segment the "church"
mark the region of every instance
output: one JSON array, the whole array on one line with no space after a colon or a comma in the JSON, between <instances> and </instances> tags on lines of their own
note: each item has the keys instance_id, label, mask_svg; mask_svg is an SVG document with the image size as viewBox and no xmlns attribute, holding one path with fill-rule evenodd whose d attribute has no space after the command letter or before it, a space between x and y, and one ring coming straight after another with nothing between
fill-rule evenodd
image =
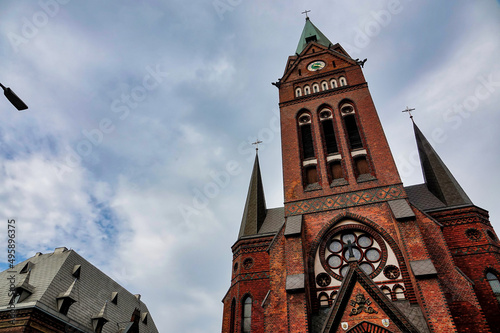
<instances>
[{"instance_id":1,"label":"church","mask_svg":"<svg viewBox=\"0 0 500 333\"><path fill-rule=\"evenodd\" d=\"M489 221L488 212L473 203L415 123L413 127L424 177L424 184L403 186L362 71L364 62L351 58L341 45L332 42L307 18L295 53L288 58L282 78L274 84L279 92L284 194L284 207L267 209L258 155L255 159L239 233L232 249L233 256L231 284L223 300L222 333L301 332L322 333L347 332L351 333L464 332L500 332L500 262L499 241Z\"/></svg>"}]
</instances>

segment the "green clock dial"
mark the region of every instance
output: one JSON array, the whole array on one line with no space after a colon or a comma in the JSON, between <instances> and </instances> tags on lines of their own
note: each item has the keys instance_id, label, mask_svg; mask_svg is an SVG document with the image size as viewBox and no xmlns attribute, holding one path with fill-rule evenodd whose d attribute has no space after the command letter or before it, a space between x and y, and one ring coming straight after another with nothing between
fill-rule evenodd
<instances>
[{"instance_id":1,"label":"green clock dial","mask_svg":"<svg viewBox=\"0 0 500 333\"><path fill-rule=\"evenodd\" d=\"M315 61L311 63L307 66L307 69L310 71L316 71L321 69L325 67L325 62L321 61Z\"/></svg>"}]
</instances>

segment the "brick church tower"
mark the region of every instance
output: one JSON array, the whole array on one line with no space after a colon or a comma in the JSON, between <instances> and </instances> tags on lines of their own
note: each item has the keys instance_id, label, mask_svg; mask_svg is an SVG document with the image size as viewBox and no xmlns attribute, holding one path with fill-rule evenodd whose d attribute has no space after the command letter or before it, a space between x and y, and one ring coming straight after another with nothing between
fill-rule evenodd
<instances>
[{"instance_id":1,"label":"brick church tower","mask_svg":"<svg viewBox=\"0 0 500 333\"><path fill-rule=\"evenodd\" d=\"M267 209L258 159L256 155L238 239L233 246L233 267L230 287L223 300L224 305L222 333L333 332L476 332L500 332L500 263L499 242L488 220L488 212L475 206L415 124L414 131L425 180L424 184L404 187L401 181L362 71L363 63L352 59L339 44L334 44L307 18L295 55L289 57L282 77L275 85L279 88L284 186L284 207Z\"/></svg>"}]
</instances>

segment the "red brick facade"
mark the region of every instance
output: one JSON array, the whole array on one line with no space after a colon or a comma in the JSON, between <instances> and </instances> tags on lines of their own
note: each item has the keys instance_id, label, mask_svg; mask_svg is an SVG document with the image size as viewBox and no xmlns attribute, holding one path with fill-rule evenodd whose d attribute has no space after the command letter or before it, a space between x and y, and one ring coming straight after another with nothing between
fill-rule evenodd
<instances>
[{"instance_id":1,"label":"red brick facade","mask_svg":"<svg viewBox=\"0 0 500 333\"><path fill-rule=\"evenodd\" d=\"M233 272L231 286L224 299L223 333L245 332L242 325L242 303L246 294L252 297L251 332L407 332L409 327L416 332L500 332L500 307L486 275L489 271L500 277L499 242L489 222L487 212L471 204L428 210L419 209L407 195L400 178L359 63L350 58L340 45L327 45L312 40L298 55L289 57L283 77L278 84L280 100L284 189L285 223L272 235L240 238L233 247ZM347 293L344 281L349 271L349 243L358 251L357 264L372 282L366 287L356 286ZM388 301L373 300L372 304L377 314L364 312L355 318L346 304L356 304L356 293L369 294L371 287L383 292ZM330 115L337 147L335 153L327 152L327 132L322 122ZM349 115L354 115L360 140L355 148L352 125L346 120ZM300 215L300 230L287 233ZM402 311L387 311L387 301ZM254 265L244 268L244 260L251 257ZM334 163L340 164L342 173L332 167ZM343 176L343 180L334 179L334 172ZM317 70L312 66L315 62L324 67ZM312 132L309 139L303 124ZM313 154L308 146L311 141L314 149Z\"/></svg>"}]
</instances>

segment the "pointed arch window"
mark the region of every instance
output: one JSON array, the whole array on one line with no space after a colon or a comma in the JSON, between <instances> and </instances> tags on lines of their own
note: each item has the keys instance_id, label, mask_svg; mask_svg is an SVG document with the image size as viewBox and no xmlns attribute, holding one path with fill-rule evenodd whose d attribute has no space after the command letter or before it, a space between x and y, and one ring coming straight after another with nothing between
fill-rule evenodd
<instances>
[{"instance_id":1,"label":"pointed arch window","mask_svg":"<svg viewBox=\"0 0 500 333\"><path fill-rule=\"evenodd\" d=\"M403 287L396 285L394 288L394 293L396 300L405 299L405 296Z\"/></svg>"},{"instance_id":2,"label":"pointed arch window","mask_svg":"<svg viewBox=\"0 0 500 333\"><path fill-rule=\"evenodd\" d=\"M328 83L326 81L322 81L321 86L323 91L328 90Z\"/></svg>"},{"instance_id":3,"label":"pointed arch window","mask_svg":"<svg viewBox=\"0 0 500 333\"><path fill-rule=\"evenodd\" d=\"M318 183L318 174L316 166L317 162L315 154L313 138L312 131L311 116L308 112L304 112L299 115L298 120L301 149L302 155L303 177L304 182L304 186L306 186Z\"/></svg>"},{"instance_id":4,"label":"pointed arch window","mask_svg":"<svg viewBox=\"0 0 500 333\"><path fill-rule=\"evenodd\" d=\"M301 97L302 95L302 89L299 87L295 89L295 97Z\"/></svg>"},{"instance_id":5,"label":"pointed arch window","mask_svg":"<svg viewBox=\"0 0 500 333\"><path fill-rule=\"evenodd\" d=\"M319 298L320 307L328 307L329 305L329 298L327 294L326 293L322 293Z\"/></svg>"},{"instance_id":6,"label":"pointed arch window","mask_svg":"<svg viewBox=\"0 0 500 333\"><path fill-rule=\"evenodd\" d=\"M347 81L345 77L340 77L339 80L340 86L345 86L347 85Z\"/></svg>"},{"instance_id":7,"label":"pointed arch window","mask_svg":"<svg viewBox=\"0 0 500 333\"><path fill-rule=\"evenodd\" d=\"M242 333L251 333L251 321L252 303L252 299L250 296L246 296L243 301L242 306L243 304L242 311Z\"/></svg>"},{"instance_id":8,"label":"pointed arch window","mask_svg":"<svg viewBox=\"0 0 500 333\"><path fill-rule=\"evenodd\" d=\"M307 84L304 88L304 95L309 95L310 93L310 88Z\"/></svg>"},{"instance_id":9,"label":"pointed arch window","mask_svg":"<svg viewBox=\"0 0 500 333\"><path fill-rule=\"evenodd\" d=\"M500 282L497 276L497 275L490 271L486 273L486 278L489 283L492 290L498 302L500 302Z\"/></svg>"}]
</instances>

